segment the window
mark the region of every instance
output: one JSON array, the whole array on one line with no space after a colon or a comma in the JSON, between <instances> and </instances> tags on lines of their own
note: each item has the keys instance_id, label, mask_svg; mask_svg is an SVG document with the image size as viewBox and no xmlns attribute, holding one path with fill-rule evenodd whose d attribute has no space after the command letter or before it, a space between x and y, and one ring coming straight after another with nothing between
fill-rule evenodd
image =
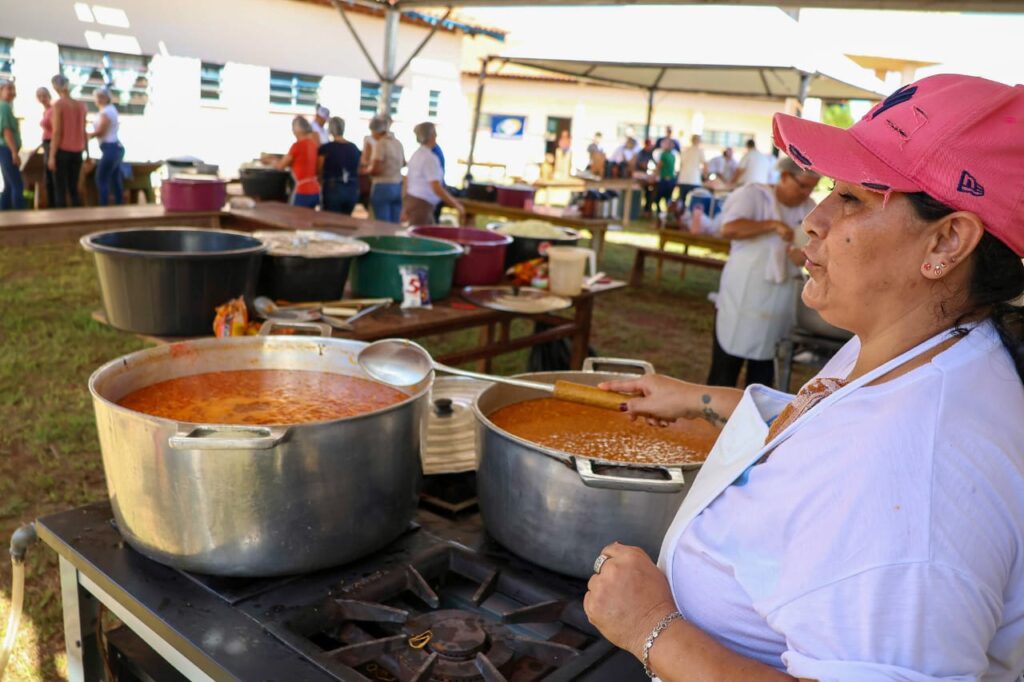
<instances>
[{"instance_id":1,"label":"window","mask_svg":"<svg viewBox=\"0 0 1024 682\"><path fill-rule=\"evenodd\" d=\"M13 58L12 54L13 48L13 40L4 38L0 38L0 79L11 79L13 72Z\"/></svg>"},{"instance_id":2,"label":"window","mask_svg":"<svg viewBox=\"0 0 1024 682\"><path fill-rule=\"evenodd\" d=\"M311 108L316 107L319 101L319 93L322 77L279 71L271 71L270 80L270 103L277 106Z\"/></svg>"},{"instance_id":3,"label":"window","mask_svg":"<svg viewBox=\"0 0 1024 682\"><path fill-rule=\"evenodd\" d=\"M754 138L753 133L729 131L725 131L705 130L701 136L703 143L714 146L741 148L750 140Z\"/></svg>"},{"instance_id":4,"label":"window","mask_svg":"<svg viewBox=\"0 0 1024 682\"><path fill-rule=\"evenodd\" d=\"M430 90L428 98L428 118L435 118L438 116L441 92L437 90Z\"/></svg>"},{"instance_id":5,"label":"window","mask_svg":"<svg viewBox=\"0 0 1024 682\"><path fill-rule=\"evenodd\" d=\"M201 100L209 102L219 102L221 98L222 76L224 65L204 62L201 64L200 87L200 92Z\"/></svg>"},{"instance_id":6,"label":"window","mask_svg":"<svg viewBox=\"0 0 1024 682\"><path fill-rule=\"evenodd\" d=\"M96 110L92 95L97 88L108 87L120 112L124 114L143 114L148 100L148 57L76 48L59 47L61 71L70 81L72 97L85 102L90 111Z\"/></svg>"},{"instance_id":7,"label":"window","mask_svg":"<svg viewBox=\"0 0 1024 682\"><path fill-rule=\"evenodd\" d=\"M360 112L367 114L373 114L377 113L381 94L381 84L376 82L370 82L364 81L361 84L360 99ZM393 116L397 115L398 108L402 87L397 85L392 85L390 115Z\"/></svg>"}]
</instances>

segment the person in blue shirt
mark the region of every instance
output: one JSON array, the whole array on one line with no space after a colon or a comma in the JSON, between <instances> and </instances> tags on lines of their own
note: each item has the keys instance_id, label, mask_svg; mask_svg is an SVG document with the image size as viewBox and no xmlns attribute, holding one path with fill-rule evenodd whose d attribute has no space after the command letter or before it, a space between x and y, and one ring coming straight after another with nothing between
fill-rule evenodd
<instances>
[{"instance_id":1,"label":"person in blue shirt","mask_svg":"<svg viewBox=\"0 0 1024 682\"><path fill-rule=\"evenodd\" d=\"M431 150L433 154L437 157L440 162L442 174L445 172L445 158L443 152L435 140L435 143ZM443 204L439 203L435 208L435 212L434 216L435 222L439 223L442 207L443 209Z\"/></svg>"},{"instance_id":2,"label":"person in blue shirt","mask_svg":"<svg viewBox=\"0 0 1024 682\"><path fill-rule=\"evenodd\" d=\"M354 144L344 138L345 122L341 117L331 117L328 122L328 131L332 140L318 148L318 170L321 178L322 196L322 206L324 210L351 215L358 200L359 190L358 174L361 155L360 149Z\"/></svg>"}]
</instances>

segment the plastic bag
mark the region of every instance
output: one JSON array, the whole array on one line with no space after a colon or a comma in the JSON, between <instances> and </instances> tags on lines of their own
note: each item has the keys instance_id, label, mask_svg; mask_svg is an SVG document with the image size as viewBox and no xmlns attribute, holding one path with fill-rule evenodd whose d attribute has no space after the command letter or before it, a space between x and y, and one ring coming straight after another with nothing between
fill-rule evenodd
<instances>
[{"instance_id":1,"label":"plastic bag","mask_svg":"<svg viewBox=\"0 0 1024 682\"><path fill-rule=\"evenodd\" d=\"M400 265L399 268L402 284L403 300L400 308L432 308L429 290L429 267L424 265Z\"/></svg>"},{"instance_id":2,"label":"plastic bag","mask_svg":"<svg viewBox=\"0 0 1024 682\"><path fill-rule=\"evenodd\" d=\"M213 326L214 335L219 338L250 335L250 322L247 308L243 297L238 297L216 308L216 314Z\"/></svg>"}]
</instances>

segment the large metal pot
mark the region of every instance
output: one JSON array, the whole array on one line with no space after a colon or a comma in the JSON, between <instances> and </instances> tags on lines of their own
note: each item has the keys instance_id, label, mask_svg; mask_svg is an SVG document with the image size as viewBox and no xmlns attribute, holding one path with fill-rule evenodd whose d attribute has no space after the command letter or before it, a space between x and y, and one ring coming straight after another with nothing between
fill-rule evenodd
<instances>
[{"instance_id":1,"label":"large metal pot","mask_svg":"<svg viewBox=\"0 0 1024 682\"><path fill-rule=\"evenodd\" d=\"M614 541L640 546L655 558L664 536L700 465L644 466L575 456L526 441L499 428L487 417L507 405L539 397L536 391L496 383L482 392L473 406L478 420L480 451L477 478L479 502L485 528L498 542L525 559L560 573L583 578L591 575L593 563L602 548ZM594 371L594 366L639 369L645 373L654 372L650 364L635 361L588 358L582 372L538 372L516 377L548 383L563 379L591 385L629 375L620 373Z\"/></svg>"},{"instance_id":2,"label":"large metal pot","mask_svg":"<svg viewBox=\"0 0 1024 682\"><path fill-rule=\"evenodd\" d=\"M129 544L149 558L186 570L226 576L271 576L306 572L355 560L388 544L406 529L415 512L420 477L419 436L432 376L408 391L409 398L389 408L349 418L297 425L227 426L186 423L150 416L119 406L116 402L133 390L167 379L206 372L248 369L291 369L364 376L355 359L364 342L296 336L272 336L190 341L138 351L108 363L91 375L90 384L109 495L118 527Z\"/></svg>"}]
</instances>

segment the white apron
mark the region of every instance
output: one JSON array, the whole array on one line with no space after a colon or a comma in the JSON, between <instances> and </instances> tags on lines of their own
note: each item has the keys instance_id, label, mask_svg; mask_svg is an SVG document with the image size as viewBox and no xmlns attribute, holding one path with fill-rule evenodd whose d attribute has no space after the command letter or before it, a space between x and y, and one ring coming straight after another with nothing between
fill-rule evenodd
<instances>
[{"instance_id":1,"label":"white apron","mask_svg":"<svg viewBox=\"0 0 1024 682\"><path fill-rule=\"evenodd\" d=\"M777 344L789 331L795 321L795 297L801 284L795 278L799 271L785 256L786 242L774 232L747 239L734 241L722 274L716 302L717 311L715 327L716 339L728 355L755 360L768 360L774 358ZM771 202L771 213L758 219L774 219L785 222L773 188L765 188ZM767 276L773 269L779 271L775 277ZM782 261L770 268L781 253Z\"/></svg>"},{"instance_id":2,"label":"white apron","mask_svg":"<svg viewBox=\"0 0 1024 682\"><path fill-rule=\"evenodd\" d=\"M783 443L807 422L839 400L950 338L952 333L948 329L853 381L830 395L801 416L768 443L764 442L768 432L767 420L778 415L794 396L759 385L748 386L684 499L666 535L661 548L658 565L668 578L676 601L680 603L672 584L675 549L681 536L694 518L720 495L749 467Z\"/></svg>"}]
</instances>

